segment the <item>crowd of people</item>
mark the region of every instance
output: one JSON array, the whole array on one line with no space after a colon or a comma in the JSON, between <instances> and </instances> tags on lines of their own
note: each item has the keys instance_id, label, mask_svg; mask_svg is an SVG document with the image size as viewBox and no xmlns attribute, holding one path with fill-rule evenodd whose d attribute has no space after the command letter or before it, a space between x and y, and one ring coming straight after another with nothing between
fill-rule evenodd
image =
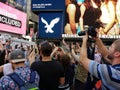
<instances>
[{"instance_id":1,"label":"crowd of people","mask_svg":"<svg viewBox=\"0 0 120 90\"><path fill-rule=\"evenodd\" d=\"M116 11L119 11L119 4L120 0L83 0L66 0L66 20L65 33L72 34L76 34L78 26L80 25L80 31L84 31L86 26L93 26L98 19L103 23L103 27L95 28L96 32L95 36L88 35L87 31L81 41L66 42L63 38L59 45L57 45L53 42L43 41L38 44L24 46L21 42L20 46L17 44L11 47L11 43L8 39L4 44L0 40L0 90L119 90L120 88L120 39L114 41L112 45L107 48L102 41L99 36L99 34L119 34L119 28L115 28L113 26L120 23L119 16L119 12L116 13ZM95 42L90 42L89 38L90 38ZM107 15L104 15L104 9L106 13L107 11Z\"/></svg>"},{"instance_id":2,"label":"crowd of people","mask_svg":"<svg viewBox=\"0 0 120 90\"><path fill-rule=\"evenodd\" d=\"M15 77L14 74L19 76L20 80L21 80L26 83L30 81L31 75L34 72L35 79L33 83L39 88L35 89L36 90L87 90L91 90L95 89L104 90L110 89L108 90L118 90L120 89L119 85L120 77L119 72L120 65L119 67L120 62L119 57L120 59L119 44L119 39L113 42L113 43L109 48L109 52L106 47L98 36L91 38L95 40L95 43L90 43L88 40L89 35L86 34L83 38L83 42L67 42L63 39L60 45L58 46L53 43L54 42L44 41L39 44L40 45L31 46L35 48L25 49L22 46L18 48L16 44L14 49L9 49L10 45L10 42L6 41L5 45L0 42L0 57L1 62L0 71L1 75L0 82L0 90L21 90L19 84L15 81L13 77ZM104 63L103 60L105 60L110 63L108 64Z\"/></svg>"}]
</instances>

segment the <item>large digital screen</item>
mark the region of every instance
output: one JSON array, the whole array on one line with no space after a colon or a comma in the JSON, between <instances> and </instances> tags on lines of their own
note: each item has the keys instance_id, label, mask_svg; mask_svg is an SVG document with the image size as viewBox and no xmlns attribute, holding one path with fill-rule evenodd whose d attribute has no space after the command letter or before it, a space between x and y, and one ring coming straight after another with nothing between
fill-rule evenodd
<instances>
[{"instance_id":1,"label":"large digital screen","mask_svg":"<svg viewBox=\"0 0 120 90\"><path fill-rule=\"evenodd\" d=\"M95 24L95 23L92 22L95 20L95 19L100 21L102 25L98 31L99 33L99 37L107 39L118 38L120 38L120 1L118 0L118 1L114 8L115 8L113 12L112 7L111 7L108 9L105 4L102 3L104 2L100 2L100 8L96 9L88 6L84 14L82 19L80 18L81 14L80 8L82 4L86 0L73 0L71 1L75 1L74 3L70 2L72 3L66 3L65 16L64 23L65 21L64 32L62 35L63 38L80 38L85 34L81 33L79 37L79 33L85 30L86 31L92 30L96 28L93 28ZM84 30L80 28L82 27L81 25L81 21L82 20L83 20L83 26ZM94 30L93 32L89 32L93 34L94 34ZM71 0L65 0L67 1L65 2L69 1ZM100 13L99 10L101 11L101 14L98 13ZM114 17L115 15L115 19L113 19ZM112 14L112 15L109 14L113 13ZM80 3L81 5L78 4ZM112 21L113 20L115 21Z\"/></svg>"},{"instance_id":2,"label":"large digital screen","mask_svg":"<svg viewBox=\"0 0 120 90\"><path fill-rule=\"evenodd\" d=\"M19 34L26 34L26 23L27 17L26 13L20 11L7 5L0 2L0 30L2 31L14 33Z\"/></svg>"}]
</instances>

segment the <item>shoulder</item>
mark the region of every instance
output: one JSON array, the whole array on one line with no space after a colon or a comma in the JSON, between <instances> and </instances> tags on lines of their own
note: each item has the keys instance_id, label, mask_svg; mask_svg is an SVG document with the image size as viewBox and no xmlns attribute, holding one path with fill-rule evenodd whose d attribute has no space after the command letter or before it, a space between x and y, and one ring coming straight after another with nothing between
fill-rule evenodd
<instances>
[{"instance_id":1,"label":"shoulder","mask_svg":"<svg viewBox=\"0 0 120 90\"><path fill-rule=\"evenodd\" d=\"M116 77L117 74L119 76L120 70L115 69L113 66L105 64L100 64L94 61L91 61L89 66L89 70L91 74L92 74L96 77L101 78L101 79L106 81L107 82L108 82L108 78L112 78L118 80L118 78L120 77ZM106 77L107 75L107 79ZM120 79L119 79L119 80L120 80Z\"/></svg>"},{"instance_id":2,"label":"shoulder","mask_svg":"<svg viewBox=\"0 0 120 90\"><path fill-rule=\"evenodd\" d=\"M63 65L58 61L54 61L52 62L58 65Z\"/></svg>"},{"instance_id":3,"label":"shoulder","mask_svg":"<svg viewBox=\"0 0 120 90\"><path fill-rule=\"evenodd\" d=\"M31 77L31 76L31 72L34 72L34 74L32 74L33 75L35 75L35 83L38 84L40 79L39 74L35 71L31 69L30 68L30 67L21 68L23 67L19 68L18 67L15 71L21 79L25 82L29 82Z\"/></svg>"},{"instance_id":4,"label":"shoulder","mask_svg":"<svg viewBox=\"0 0 120 90\"><path fill-rule=\"evenodd\" d=\"M42 64L42 61L36 61L32 63L31 66L32 68L33 66L36 67Z\"/></svg>"},{"instance_id":5,"label":"shoulder","mask_svg":"<svg viewBox=\"0 0 120 90\"><path fill-rule=\"evenodd\" d=\"M83 4L79 7L82 9L86 9L85 4Z\"/></svg>"},{"instance_id":6,"label":"shoulder","mask_svg":"<svg viewBox=\"0 0 120 90\"><path fill-rule=\"evenodd\" d=\"M24 82L28 82L30 79L31 72L34 71L28 67L23 68L21 67L22 68L17 68L15 71ZM39 76L37 72L35 71L34 70L35 74L35 77L36 81L39 81Z\"/></svg>"},{"instance_id":7,"label":"shoulder","mask_svg":"<svg viewBox=\"0 0 120 90\"><path fill-rule=\"evenodd\" d=\"M7 76L3 76L0 80L0 90L19 90L19 87L15 81L8 75ZM15 72L24 82L28 82L30 79L30 77L31 69L27 68L17 68L15 71ZM39 79L40 79L38 74L35 70L35 83L38 84L39 83ZM13 73L12 72L12 74L13 74Z\"/></svg>"},{"instance_id":8,"label":"shoulder","mask_svg":"<svg viewBox=\"0 0 120 90\"><path fill-rule=\"evenodd\" d=\"M69 4L67 7L67 11L71 10L74 11L76 10L76 6L73 4Z\"/></svg>"},{"instance_id":9,"label":"shoulder","mask_svg":"<svg viewBox=\"0 0 120 90\"><path fill-rule=\"evenodd\" d=\"M51 61L50 66L51 67L55 69L61 69L59 70L63 69L63 65L58 61L54 60L55 61Z\"/></svg>"},{"instance_id":10,"label":"shoulder","mask_svg":"<svg viewBox=\"0 0 120 90\"><path fill-rule=\"evenodd\" d=\"M30 74L31 71L29 67L20 67L16 69L15 72L16 73L19 75L26 74Z\"/></svg>"},{"instance_id":11,"label":"shoulder","mask_svg":"<svg viewBox=\"0 0 120 90\"><path fill-rule=\"evenodd\" d=\"M1 76L0 83L0 90L12 90L10 89L14 90L16 90L14 89L18 90L18 87L16 83L8 76L3 76L2 78Z\"/></svg>"},{"instance_id":12,"label":"shoulder","mask_svg":"<svg viewBox=\"0 0 120 90\"><path fill-rule=\"evenodd\" d=\"M100 76L97 74L102 73L103 73L102 75L106 73L104 73L103 72L103 70L106 72L107 66L104 64L99 64L98 62L91 60L89 66L89 72L95 76L99 78L101 78L97 76ZM100 73L95 73L98 72Z\"/></svg>"},{"instance_id":13,"label":"shoulder","mask_svg":"<svg viewBox=\"0 0 120 90\"><path fill-rule=\"evenodd\" d=\"M75 4L70 4L66 7L72 8L76 8Z\"/></svg>"}]
</instances>

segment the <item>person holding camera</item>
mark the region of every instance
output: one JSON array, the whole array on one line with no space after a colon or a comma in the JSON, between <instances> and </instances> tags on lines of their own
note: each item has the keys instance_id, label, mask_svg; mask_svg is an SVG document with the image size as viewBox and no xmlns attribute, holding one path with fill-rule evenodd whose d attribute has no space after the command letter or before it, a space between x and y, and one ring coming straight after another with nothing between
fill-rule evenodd
<instances>
[{"instance_id":1,"label":"person holding camera","mask_svg":"<svg viewBox=\"0 0 120 90\"><path fill-rule=\"evenodd\" d=\"M120 39L114 41L111 46L110 46L108 50L107 49L104 45L101 39L96 35L96 37L94 37L94 41L95 40L99 50L100 50L101 53L104 58L108 58L106 60L110 63L112 64L110 65L104 64L100 64L97 62L88 58L87 55L87 47L88 35L86 32L86 34L83 38L82 46L81 47L80 62L84 67L85 69L89 71L92 75L101 80L101 84L102 83L100 88L103 90L119 90L120 88Z\"/></svg>"}]
</instances>

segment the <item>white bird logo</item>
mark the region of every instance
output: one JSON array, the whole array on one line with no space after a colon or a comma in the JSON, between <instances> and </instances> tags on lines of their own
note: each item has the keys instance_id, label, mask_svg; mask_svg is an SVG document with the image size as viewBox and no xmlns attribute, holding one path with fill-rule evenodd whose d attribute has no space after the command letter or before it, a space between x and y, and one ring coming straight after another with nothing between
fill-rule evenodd
<instances>
[{"instance_id":1,"label":"white bird logo","mask_svg":"<svg viewBox=\"0 0 120 90\"><path fill-rule=\"evenodd\" d=\"M49 25L48 22L42 17L41 16L41 21L45 24L44 28L48 28L44 31L47 33L53 33L55 32L51 29L53 28L55 24L59 22L60 18L56 17L58 18L53 19L50 23Z\"/></svg>"}]
</instances>

